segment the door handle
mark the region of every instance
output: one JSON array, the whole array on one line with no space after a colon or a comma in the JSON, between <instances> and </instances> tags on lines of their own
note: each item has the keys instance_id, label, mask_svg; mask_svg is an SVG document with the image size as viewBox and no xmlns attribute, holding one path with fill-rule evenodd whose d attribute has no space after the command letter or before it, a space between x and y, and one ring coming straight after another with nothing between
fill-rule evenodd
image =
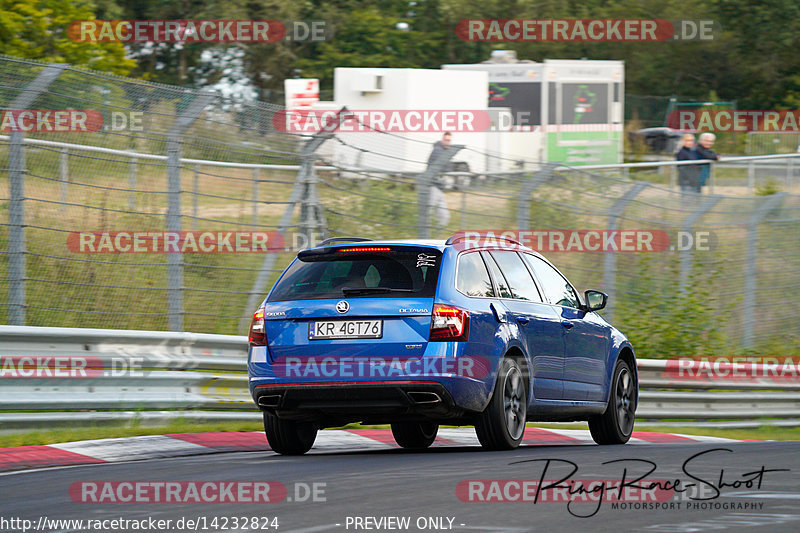
<instances>
[{"instance_id":1,"label":"door handle","mask_svg":"<svg viewBox=\"0 0 800 533\"><path fill-rule=\"evenodd\" d=\"M516 321L521 324L523 325L528 324L530 320L528 317L520 316L516 316Z\"/></svg>"},{"instance_id":2,"label":"door handle","mask_svg":"<svg viewBox=\"0 0 800 533\"><path fill-rule=\"evenodd\" d=\"M566 329L570 329L575 325L570 321L566 320L562 320L561 323L562 326Z\"/></svg>"}]
</instances>

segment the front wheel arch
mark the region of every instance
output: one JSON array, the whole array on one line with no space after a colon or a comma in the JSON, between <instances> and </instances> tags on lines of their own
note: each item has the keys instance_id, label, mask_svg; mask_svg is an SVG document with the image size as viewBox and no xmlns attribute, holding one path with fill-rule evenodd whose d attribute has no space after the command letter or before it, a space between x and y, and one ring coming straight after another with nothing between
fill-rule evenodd
<instances>
[{"instance_id":1,"label":"front wheel arch","mask_svg":"<svg viewBox=\"0 0 800 533\"><path fill-rule=\"evenodd\" d=\"M588 422L590 432L594 441L598 444L604 445L613 444L624 444L632 437L635 421L635 413L638 401L638 381L634 372L625 359L619 357L615 363L610 386L611 390L605 411L601 414L589 417Z\"/></svg>"}]
</instances>

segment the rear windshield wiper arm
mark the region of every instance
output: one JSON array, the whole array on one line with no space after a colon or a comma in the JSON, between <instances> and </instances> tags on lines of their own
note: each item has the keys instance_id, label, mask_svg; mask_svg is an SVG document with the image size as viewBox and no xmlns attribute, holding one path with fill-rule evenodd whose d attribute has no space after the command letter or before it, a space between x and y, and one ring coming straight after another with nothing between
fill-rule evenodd
<instances>
[{"instance_id":1,"label":"rear windshield wiper arm","mask_svg":"<svg viewBox=\"0 0 800 533\"><path fill-rule=\"evenodd\" d=\"M403 292L414 292L413 289L400 288L382 287L359 287L357 288L345 287L341 289L343 294L363 294L376 293Z\"/></svg>"}]
</instances>

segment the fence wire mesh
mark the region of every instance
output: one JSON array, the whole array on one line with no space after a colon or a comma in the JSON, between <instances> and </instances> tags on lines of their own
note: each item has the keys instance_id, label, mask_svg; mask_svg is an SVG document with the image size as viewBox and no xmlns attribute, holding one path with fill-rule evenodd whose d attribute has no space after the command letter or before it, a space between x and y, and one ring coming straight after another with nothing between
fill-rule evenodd
<instances>
[{"instance_id":1,"label":"fence wire mesh","mask_svg":"<svg viewBox=\"0 0 800 533\"><path fill-rule=\"evenodd\" d=\"M219 95L119 78L85 70L0 56L0 108L42 110L91 109L103 116L103 127L94 132L0 132L0 322L27 325L244 333L252 309L294 255L292 250L335 234L380 238L447 237L459 231L527 232L529 244L545 235L544 253L581 289L594 288L610 292L612 305L602 313L630 337L640 357L651 358L760 350L796 352L800 344L796 289L800 275L800 195L795 194L795 158L745 163L720 163L714 168L713 192L699 195L676 190L671 168L639 173L627 169L589 170L532 162L523 171L449 172L435 190L420 183L420 173L392 170L391 160L407 157L393 147L400 137L377 132L358 134L380 136L380 142L359 144L359 137L334 135L311 138L283 133L275 126L280 106L227 99ZM84 253L75 250L76 232L271 232L284 238L281 250L268 253ZM573 233L635 231L668 236L668 245L656 251L627 253L570 248L567 241ZM380 169L329 156L338 145L386 162ZM420 209L420 189L442 194L446 209L436 200L427 214ZM488 168L509 168L500 154L482 153ZM141 128L114 127L122 118L141 117ZM753 195L752 191L774 175L771 194ZM565 253L551 237L561 235Z\"/></svg>"}]
</instances>

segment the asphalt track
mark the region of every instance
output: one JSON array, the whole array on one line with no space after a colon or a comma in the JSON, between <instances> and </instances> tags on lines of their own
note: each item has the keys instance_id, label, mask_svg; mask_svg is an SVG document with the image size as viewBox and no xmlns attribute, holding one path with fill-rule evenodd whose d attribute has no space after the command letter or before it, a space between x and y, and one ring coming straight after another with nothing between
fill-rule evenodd
<instances>
[{"instance_id":1,"label":"asphalt track","mask_svg":"<svg viewBox=\"0 0 800 533\"><path fill-rule=\"evenodd\" d=\"M281 457L268 450L228 452L7 472L0 476L0 531L22 531L20 519L31 520L28 531L145 531L159 519L173 522L159 531L270 531L304 533L350 531L461 531L470 532L653 531L660 532L729 531L800 531L800 479L797 475L800 442L745 442L708 439L704 442L677 438L653 438L622 446L590 446L586 440L541 440L509 452L484 452L473 444L471 429L457 430L427 451L411 452L394 447L382 436L364 437L364 446L336 438L300 457ZM185 482L182 486L212 482L271 482L270 503L242 503L253 494L234 494L234 501L196 503L185 492L177 493L177 500L146 503L98 503L79 491L76 487L115 485L113 481L144 487L151 481ZM655 491L669 497L654 501L653 492L630 488L625 502L597 501L596 495L570 494L564 487L599 487L575 480L605 480L609 487L623 479L630 485L652 468L656 469L643 478L666 488L680 479L683 493ZM562 480L560 496L542 491L534 504L535 485L528 485L527 501L463 501L481 498L523 498L513 480L550 481ZM81 524L46 524L52 519L107 520ZM148 522L122 524L109 522L119 518ZM285 495L274 487L286 487Z\"/></svg>"}]
</instances>

